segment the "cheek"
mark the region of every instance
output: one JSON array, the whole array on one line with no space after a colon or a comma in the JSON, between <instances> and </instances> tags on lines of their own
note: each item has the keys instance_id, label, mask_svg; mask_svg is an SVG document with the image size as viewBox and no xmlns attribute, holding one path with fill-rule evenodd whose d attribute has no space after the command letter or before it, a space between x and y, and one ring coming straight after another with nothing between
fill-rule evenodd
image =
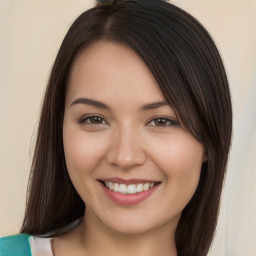
<instances>
[{"instance_id":1,"label":"cheek","mask_svg":"<svg viewBox=\"0 0 256 256\"><path fill-rule=\"evenodd\" d=\"M84 176L90 175L92 171L102 159L104 157L106 149L106 145L105 140L98 138L102 135L95 133L88 133L80 129L80 130L74 127L64 127L63 132L63 138L64 148L66 163L70 176L79 175L79 177Z\"/></svg>"},{"instance_id":2,"label":"cheek","mask_svg":"<svg viewBox=\"0 0 256 256\"><path fill-rule=\"evenodd\" d=\"M184 132L178 132L170 135L159 137L153 141L148 147L151 152L149 153L152 157L156 161L158 165L161 165L163 170L166 170L166 173L173 173L178 175L183 173L183 172L187 173L200 169L201 165L202 165L204 153L202 144L200 143L190 135Z\"/></svg>"},{"instance_id":3,"label":"cheek","mask_svg":"<svg viewBox=\"0 0 256 256\"><path fill-rule=\"evenodd\" d=\"M92 201L97 201L97 195L94 193L95 189L95 184L96 178L92 175L95 175L95 169L101 162L104 157L106 149L106 140L100 138L102 135L95 133L88 133L78 128L74 125L69 124L63 127L63 139L65 158L68 172L71 180L76 190L82 199L88 207Z\"/></svg>"},{"instance_id":4,"label":"cheek","mask_svg":"<svg viewBox=\"0 0 256 256\"><path fill-rule=\"evenodd\" d=\"M158 145L154 142L156 150L152 151L151 156L152 154L155 163L163 173L165 177L165 184L168 194L172 195L175 202L175 204L179 205L180 210L182 210L192 197L197 187L200 178L202 162L203 162L203 146L191 136L182 132L181 134L175 134L175 136L170 136L163 139L162 144L160 140ZM166 146L161 148L161 144Z\"/></svg>"}]
</instances>

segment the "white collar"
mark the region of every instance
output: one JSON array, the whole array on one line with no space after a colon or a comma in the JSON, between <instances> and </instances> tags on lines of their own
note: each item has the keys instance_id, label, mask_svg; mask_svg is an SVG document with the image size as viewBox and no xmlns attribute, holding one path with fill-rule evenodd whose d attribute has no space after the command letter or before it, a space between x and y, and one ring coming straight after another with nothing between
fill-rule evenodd
<instances>
[{"instance_id":1,"label":"white collar","mask_svg":"<svg viewBox=\"0 0 256 256\"><path fill-rule=\"evenodd\" d=\"M30 236L29 238L29 242L31 250L32 256L53 256L52 247L51 249L51 244L52 238L43 238L35 236Z\"/></svg>"}]
</instances>

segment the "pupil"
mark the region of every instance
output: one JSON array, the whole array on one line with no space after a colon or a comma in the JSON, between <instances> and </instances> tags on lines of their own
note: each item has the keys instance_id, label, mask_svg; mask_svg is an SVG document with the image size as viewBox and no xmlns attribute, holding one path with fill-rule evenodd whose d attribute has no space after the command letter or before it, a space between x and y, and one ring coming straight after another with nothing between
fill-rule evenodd
<instances>
[{"instance_id":1,"label":"pupil","mask_svg":"<svg viewBox=\"0 0 256 256\"><path fill-rule=\"evenodd\" d=\"M92 119L92 123L101 123L101 118L99 117L93 117Z\"/></svg>"},{"instance_id":2,"label":"pupil","mask_svg":"<svg viewBox=\"0 0 256 256\"><path fill-rule=\"evenodd\" d=\"M166 120L162 118L158 118L160 119L157 119L157 124L162 125L166 124Z\"/></svg>"}]
</instances>

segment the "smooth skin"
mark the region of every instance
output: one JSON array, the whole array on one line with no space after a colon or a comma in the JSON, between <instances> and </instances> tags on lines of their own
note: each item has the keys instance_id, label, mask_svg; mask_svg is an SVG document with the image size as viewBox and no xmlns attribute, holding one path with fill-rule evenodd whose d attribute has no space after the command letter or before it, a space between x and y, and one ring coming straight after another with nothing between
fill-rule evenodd
<instances>
[{"instance_id":1,"label":"smooth skin","mask_svg":"<svg viewBox=\"0 0 256 256\"><path fill-rule=\"evenodd\" d=\"M146 65L137 54L127 47L120 44L107 41L100 41L89 46L78 56L71 70L67 89L63 129L63 138L66 163L70 177L77 191L86 205L86 211L82 222L79 227L67 234L54 239L53 249L55 256L79 256L83 255L98 256L104 255L119 256L153 256L157 255L166 256L176 256L175 237L175 231L182 211L192 197L197 187L199 181L202 163L205 159L203 145L188 133L179 123L174 111L166 101L154 77ZM155 192L143 201L137 204L128 206L115 203L106 196L98 180L103 180L110 177L117 177L125 179L147 179L161 182Z\"/></svg>"}]
</instances>

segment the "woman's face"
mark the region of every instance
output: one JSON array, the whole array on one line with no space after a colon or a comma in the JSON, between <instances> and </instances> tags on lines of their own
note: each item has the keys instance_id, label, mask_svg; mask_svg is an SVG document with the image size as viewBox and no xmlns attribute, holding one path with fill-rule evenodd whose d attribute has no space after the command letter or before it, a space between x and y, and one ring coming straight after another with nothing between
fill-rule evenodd
<instances>
[{"instance_id":1,"label":"woman's face","mask_svg":"<svg viewBox=\"0 0 256 256\"><path fill-rule=\"evenodd\" d=\"M92 45L82 52L73 65L68 82L63 129L64 148L67 167L71 179L77 191L86 205L86 218L100 220L101 225L120 232L129 233L136 233L150 231L162 226L169 228L177 225L181 212L193 195L198 185L202 163L204 159L204 153L203 146L181 127L173 110L163 96L154 77L143 61L131 50L119 44L103 41Z\"/></svg>"}]
</instances>

